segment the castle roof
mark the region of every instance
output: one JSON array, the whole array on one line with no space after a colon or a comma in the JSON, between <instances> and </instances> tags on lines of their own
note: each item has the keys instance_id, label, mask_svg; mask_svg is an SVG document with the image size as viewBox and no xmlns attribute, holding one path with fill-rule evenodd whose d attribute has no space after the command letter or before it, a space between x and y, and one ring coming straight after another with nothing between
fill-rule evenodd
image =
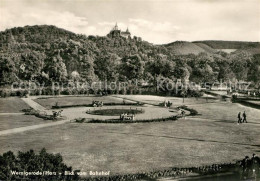
<instances>
[{"instance_id":1,"label":"castle roof","mask_svg":"<svg viewBox=\"0 0 260 181\"><path fill-rule=\"evenodd\" d=\"M113 29L114 30L118 30L118 27L117 22Z\"/></svg>"},{"instance_id":2,"label":"castle roof","mask_svg":"<svg viewBox=\"0 0 260 181\"><path fill-rule=\"evenodd\" d=\"M131 32L130 34L128 27L127 27L126 31L123 31L119 30L117 23L116 23L114 27L112 29L108 35L113 37L118 36L126 37L126 38L131 36Z\"/></svg>"}]
</instances>

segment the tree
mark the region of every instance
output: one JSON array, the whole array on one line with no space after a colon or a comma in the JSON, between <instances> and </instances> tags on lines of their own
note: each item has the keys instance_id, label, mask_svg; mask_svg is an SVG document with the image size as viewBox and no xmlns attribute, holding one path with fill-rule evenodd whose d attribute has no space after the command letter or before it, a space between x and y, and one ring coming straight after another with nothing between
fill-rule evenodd
<instances>
[{"instance_id":1,"label":"tree","mask_svg":"<svg viewBox=\"0 0 260 181\"><path fill-rule=\"evenodd\" d=\"M255 54L257 55L254 55L251 66L249 68L248 75L248 79L249 81L253 81L255 85L257 85L259 89L260 83L260 75L259 77L260 73L260 54Z\"/></svg>"},{"instance_id":2,"label":"tree","mask_svg":"<svg viewBox=\"0 0 260 181\"><path fill-rule=\"evenodd\" d=\"M70 76L73 81L78 81L80 78L80 76L78 72L77 71L73 71Z\"/></svg>"},{"instance_id":3,"label":"tree","mask_svg":"<svg viewBox=\"0 0 260 181\"><path fill-rule=\"evenodd\" d=\"M237 81L238 80L241 80L246 81L247 79L248 70L251 64L251 59L252 59L251 55L246 54L242 53L238 54L237 54L231 57L231 61L230 66L236 76Z\"/></svg>"},{"instance_id":4,"label":"tree","mask_svg":"<svg viewBox=\"0 0 260 181\"><path fill-rule=\"evenodd\" d=\"M34 51L30 51L32 52L26 53L21 54L21 57L20 64L25 68L21 69L20 67L19 72L19 78L21 78L23 80L29 80L34 79L34 78L39 76L40 75L44 65L44 59L46 58L44 54Z\"/></svg>"},{"instance_id":5,"label":"tree","mask_svg":"<svg viewBox=\"0 0 260 181\"><path fill-rule=\"evenodd\" d=\"M189 80L190 75L189 71L187 67L180 67L176 66L174 73L176 78L179 79L183 80L181 81L183 82L187 80Z\"/></svg>"},{"instance_id":6,"label":"tree","mask_svg":"<svg viewBox=\"0 0 260 181\"><path fill-rule=\"evenodd\" d=\"M135 55L133 56L127 56L122 59L122 64L120 66L120 70L122 78L122 79L126 79L131 80L138 79L138 80L142 79L144 70L144 63L141 59L139 55Z\"/></svg>"},{"instance_id":7,"label":"tree","mask_svg":"<svg viewBox=\"0 0 260 181\"><path fill-rule=\"evenodd\" d=\"M25 179L36 180L41 180L45 181L50 180L78 180L79 177L75 174L74 176L65 176L65 171L72 171L72 167L69 167L63 163L62 155L56 154L47 153L44 147L38 154L31 150L24 152L19 151L16 157L13 152L9 151L0 156L0 180L21 180ZM42 172L48 171L52 173L51 175L27 174L29 175L21 174L14 174L16 172L39 172L44 173Z\"/></svg>"},{"instance_id":8,"label":"tree","mask_svg":"<svg viewBox=\"0 0 260 181\"><path fill-rule=\"evenodd\" d=\"M107 80L114 81L118 79L117 75L118 73L118 67L120 63L120 58L117 54L104 52L95 60L95 73L99 78L101 80Z\"/></svg>"},{"instance_id":9,"label":"tree","mask_svg":"<svg viewBox=\"0 0 260 181\"><path fill-rule=\"evenodd\" d=\"M88 55L84 55L82 59L81 66L81 71L80 73L82 78L88 81L94 81L96 78L96 76L94 72L94 60L93 56Z\"/></svg>"},{"instance_id":10,"label":"tree","mask_svg":"<svg viewBox=\"0 0 260 181\"><path fill-rule=\"evenodd\" d=\"M218 80L228 81L234 79L236 77L231 68L229 64L226 60L222 61L217 62L219 67Z\"/></svg>"},{"instance_id":11,"label":"tree","mask_svg":"<svg viewBox=\"0 0 260 181\"><path fill-rule=\"evenodd\" d=\"M15 66L15 64L11 58L10 57L6 57L2 56L0 58L0 79L1 83L7 83L9 84L16 80L17 80L17 75L16 77L17 70Z\"/></svg>"},{"instance_id":12,"label":"tree","mask_svg":"<svg viewBox=\"0 0 260 181\"><path fill-rule=\"evenodd\" d=\"M217 72L214 72L212 67L209 65L212 64L212 60L210 59L206 56L198 55L195 59L191 64L192 72L191 76L191 80L197 83L202 82L212 82L216 80L217 76Z\"/></svg>"},{"instance_id":13,"label":"tree","mask_svg":"<svg viewBox=\"0 0 260 181\"><path fill-rule=\"evenodd\" d=\"M48 72L49 77L51 80L61 82L67 80L67 71L66 66L59 54L51 57L47 60L47 64L45 68L45 72Z\"/></svg>"},{"instance_id":14,"label":"tree","mask_svg":"<svg viewBox=\"0 0 260 181\"><path fill-rule=\"evenodd\" d=\"M155 77L162 75L162 76L171 78L172 77L175 75L175 69L176 63L174 61L168 60L167 56L161 54L157 54L154 59L150 60L151 61L147 63L147 70Z\"/></svg>"}]
</instances>

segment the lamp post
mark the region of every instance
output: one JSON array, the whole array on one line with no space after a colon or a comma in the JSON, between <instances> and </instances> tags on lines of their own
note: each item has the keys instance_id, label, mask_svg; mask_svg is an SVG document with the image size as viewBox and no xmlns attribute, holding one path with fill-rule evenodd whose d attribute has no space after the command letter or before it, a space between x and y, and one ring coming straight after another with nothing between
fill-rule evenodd
<instances>
[{"instance_id":1,"label":"lamp post","mask_svg":"<svg viewBox=\"0 0 260 181\"><path fill-rule=\"evenodd\" d=\"M183 97L183 102L184 104L184 100L186 93L187 95L187 91L185 87L182 87L182 88L181 92L182 90L181 94Z\"/></svg>"}]
</instances>

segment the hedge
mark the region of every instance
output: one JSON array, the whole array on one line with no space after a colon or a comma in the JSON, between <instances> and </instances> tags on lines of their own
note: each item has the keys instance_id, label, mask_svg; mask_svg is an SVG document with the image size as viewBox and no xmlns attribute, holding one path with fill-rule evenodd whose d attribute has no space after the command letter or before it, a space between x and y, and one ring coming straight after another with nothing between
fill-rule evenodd
<instances>
[{"instance_id":1,"label":"hedge","mask_svg":"<svg viewBox=\"0 0 260 181\"><path fill-rule=\"evenodd\" d=\"M170 116L172 117L164 118L150 119L144 120L146 119L142 120L122 120L118 119L104 120L96 119L92 119L88 121L86 120L88 119L84 118L79 118L75 119L74 118L75 122L79 123L83 123L83 122L87 121L86 123L142 123L155 122L159 122L172 121L177 120L178 116ZM72 119L71 121L73 121ZM82 120L83 119L85 120ZM81 121L78 121L79 120Z\"/></svg>"}]
</instances>

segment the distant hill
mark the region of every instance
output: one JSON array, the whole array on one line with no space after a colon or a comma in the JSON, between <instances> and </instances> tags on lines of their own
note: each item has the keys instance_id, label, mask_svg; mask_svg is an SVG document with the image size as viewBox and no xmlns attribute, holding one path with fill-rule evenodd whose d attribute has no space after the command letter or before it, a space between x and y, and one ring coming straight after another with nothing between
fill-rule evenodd
<instances>
[{"instance_id":1,"label":"distant hill","mask_svg":"<svg viewBox=\"0 0 260 181\"><path fill-rule=\"evenodd\" d=\"M33 26L17 27L9 29L5 31L0 32L0 41L2 44L9 43L14 40L16 43L26 43L24 42L31 43L37 43L39 44L48 42L63 38L66 38L73 39L79 36L74 33L51 25L37 25Z\"/></svg>"},{"instance_id":2,"label":"distant hill","mask_svg":"<svg viewBox=\"0 0 260 181\"><path fill-rule=\"evenodd\" d=\"M204 41L195 41L192 43L200 43L205 44L214 49L243 49L249 47L255 47L259 46L260 43L258 42L254 42L238 41L223 41L211 40L208 40Z\"/></svg>"},{"instance_id":3,"label":"distant hill","mask_svg":"<svg viewBox=\"0 0 260 181\"><path fill-rule=\"evenodd\" d=\"M204 49L206 52L211 53L212 53L212 54L217 52L219 50L214 49L206 44L202 43L193 43L200 47Z\"/></svg>"},{"instance_id":4,"label":"distant hill","mask_svg":"<svg viewBox=\"0 0 260 181\"><path fill-rule=\"evenodd\" d=\"M209 40L211 41L193 41L195 42L178 41L174 42L164 45L166 47L175 54L178 55L182 55L193 54L197 55L202 52L210 54L214 54L218 52L219 51L223 51L229 53L234 53L236 54L242 52L246 52L253 55L255 54L259 54L260 52L260 43L258 42L253 42L233 41L213 41Z\"/></svg>"},{"instance_id":5,"label":"distant hill","mask_svg":"<svg viewBox=\"0 0 260 181\"><path fill-rule=\"evenodd\" d=\"M175 54L178 55L182 55L193 54L198 55L199 53L206 52L211 52L209 51L208 51L206 45L204 46L200 45L200 46L190 42L182 41L178 41L171 43L164 46L166 47Z\"/></svg>"},{"instance_id":6,"label":"distant hill","mask_svg":"<svg viewBox=\"0 0 260 181\"><path fill-rule=\"evenodd\" d=\"M246 52L253 55L258 54L260 54L260 44L259 43L253 46L250 46L239 49L234 52L235 53Z\"/></svg>"}]
</instances>

